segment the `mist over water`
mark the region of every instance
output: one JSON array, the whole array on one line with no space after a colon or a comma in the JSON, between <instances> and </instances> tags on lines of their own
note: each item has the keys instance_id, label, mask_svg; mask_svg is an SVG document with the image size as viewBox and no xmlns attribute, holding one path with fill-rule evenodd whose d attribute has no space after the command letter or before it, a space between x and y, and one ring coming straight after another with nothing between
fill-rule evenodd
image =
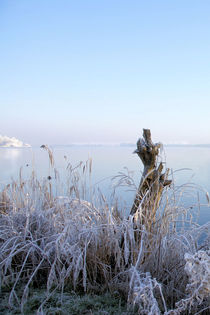
<instances>
[{"instance_id":1,"label":"mist over water","mask_svg":"<svg viewBox=\"0 0 210 315\"><path fill-rule=\"evenodd\" d=\"M93 188L99 188L109 201L113 188L113 182L111 178L120 174L129 171L137 187L139 183L143 166L137 155L132 153L136 147L128 146L55 146L51 148L53 152L55 163L55 167L60 175L60 181L65 183L66 173L66 168L69 162L75 167L81 161L85 162L88 158L92 158L93 162L91 181ZM179 202L187 208L191 207L195 216L199 216L198 221L201 225L210 220L210 209L207 205L207 201L205 192L210 190L210 148L206 147L170 146L165 146L160 158L162 161L166 162L165 166L171 169L170 176L174 181L175 190L179 189L185 191ZM47 152L40 148L34 147L32 148L0 148L0 185L2 189L5 184L10 183L12 179L16 180L19 176L20 170L24 179L28 179L33 169L39 178L46 178L50 175L54 179L54 174L51 169ZM121 188L117 190L117 195L121 203L126 203L125 208L130 209L136 191L125 188ZM202 205L198 207L198 202Z\"/></svg>"}]
</instances>

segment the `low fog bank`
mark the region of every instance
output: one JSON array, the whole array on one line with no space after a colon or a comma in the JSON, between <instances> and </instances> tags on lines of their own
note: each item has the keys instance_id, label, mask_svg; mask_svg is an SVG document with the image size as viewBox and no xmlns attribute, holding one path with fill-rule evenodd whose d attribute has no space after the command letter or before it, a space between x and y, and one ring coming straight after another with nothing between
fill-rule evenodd
<instances>
[{"instance_id":1,"label":"low fog bank","mask_svg":"<svg viewBox=\"0 0 210 315\"><path fill-rule=\"evenodd\" d=\"M31 145L23 143L23 142L14 137L11 137L11 138L7 136L4 136L0 135L0 147L4 147L8 148L11 147L16 148L27 147L31 147Z\"/></svg>"}]
</instances>

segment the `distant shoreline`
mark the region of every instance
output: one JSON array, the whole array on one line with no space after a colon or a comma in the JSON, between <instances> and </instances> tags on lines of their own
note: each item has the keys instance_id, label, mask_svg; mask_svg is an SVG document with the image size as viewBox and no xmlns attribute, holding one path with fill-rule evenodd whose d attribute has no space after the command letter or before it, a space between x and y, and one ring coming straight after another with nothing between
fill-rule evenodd
<instances>
[{"instance_id":1,"label":"distant shoreline","mask_svg":"<svg viewBox=\"0 0 210 315\"><path fill-rule=\"evenodd\" d=\"M136 144L129 143L111 144L88 144L90 143L78 144L73 143L71 144L49 144L49 146L54 148L71 147L136 147ZM164 147L183 147L188 148L186 147L210 148L210 144L163 144ZM19 147L11 146L5 147L7 146L0 146L0 149L23 149L40 148L40 145L32 145L30 146L25 146Z\"/></svg>"},{"instance_id":2,"label":"distant shoreline","mask_svg":"<svg viewBox=\"0 0 210 315\"><path fill-rule=\"evenodd\" d=\"M66 144L60 145L54 144L50 146L57 147L136 147L136 144L128 143L129 144L124 143L116 144L90 144L86 143L88 144ZM163 144L164 147L209 147L210 149L210 144Z\"/></svg>"}]
</instances>

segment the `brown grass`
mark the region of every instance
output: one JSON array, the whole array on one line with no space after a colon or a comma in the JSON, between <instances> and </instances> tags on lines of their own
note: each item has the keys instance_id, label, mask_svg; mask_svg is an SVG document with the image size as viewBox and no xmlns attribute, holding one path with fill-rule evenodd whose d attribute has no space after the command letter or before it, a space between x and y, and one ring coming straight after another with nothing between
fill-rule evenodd
<instances>
[{"instance_id":1,"label":"brown grass","mask_svg":"<svg viewBox=\"0 0 210 315\"><path fill-rule=\"evenodd\" d=\"M197 225L187 229L179 229L179 219L183 222L186 215L186 209L176 204L174 196L180 194L173 187L165 191L152 228L149 232L141 222L141 211L137 212L135 220L133 216L121 217L119 208L109 205L102 193L95 193L89 184L92 167L92 160L78 164L75 168L69 163L66 171L68 175L64 195L59 195L58 178L58 173L54 167L54 161L51 150L45 146L49 156L51 166L55 176L49 179L38 180L34 172L28 180L23 180L21 173L18 181L14 181L3 189L0 195L0 260L1 288L10 287L9 303L10 307L18 307L23 311L31 290L36 287L46 286L47 298L42 301L37 314L43 311L46 302L56 290L60 290L61 294L69 287L76 291L100 293L107 292L118 292L128 299L128 307L136 306L139 314L190 314L190 310L196 313L202 308L207 307L209 291L197 298L193 290L187 292L186 287L189 282L189 276L185 268L186 264L185 254L195 255L201 247L208 254L210 240L209 223L201 227ZM121 184L127 182L129 187L133 184L131 178L124 175ZM197 244L202 233L203 243ZM200 274L200 283L205 280ZM183 304L186 297L190 302Z\"/></svg>"}]
</instances>

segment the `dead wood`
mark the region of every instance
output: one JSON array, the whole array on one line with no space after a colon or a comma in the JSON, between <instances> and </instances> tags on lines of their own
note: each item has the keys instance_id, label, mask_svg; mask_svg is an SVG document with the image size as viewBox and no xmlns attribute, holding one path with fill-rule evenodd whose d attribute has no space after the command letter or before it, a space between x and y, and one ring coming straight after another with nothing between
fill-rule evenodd
<instances>
[{"instance_id":1,"label":"dead wood","mask_svg":"<svg viewBox=\"0 0 210 315\"><path fill-rule=\"evenodd\" d=\"M163 162L158 163L158 155L162 144L158 143L153 144L151 137L151 133L149 129L143 129L143 138L140 138L137 142L137 149L133 152L138 155L144 165L144 169L137 193L132 207L130 213L131 215L135 215L139 209L140 213L141 223L142 224L148 223L146 229L151 231L150 226L154 223L155 217L156 212L159 206L164 187L170 185L171 181L167 179L169 170L168 168L164 174L163 172Z\"/></svg>"}]
</instances>

